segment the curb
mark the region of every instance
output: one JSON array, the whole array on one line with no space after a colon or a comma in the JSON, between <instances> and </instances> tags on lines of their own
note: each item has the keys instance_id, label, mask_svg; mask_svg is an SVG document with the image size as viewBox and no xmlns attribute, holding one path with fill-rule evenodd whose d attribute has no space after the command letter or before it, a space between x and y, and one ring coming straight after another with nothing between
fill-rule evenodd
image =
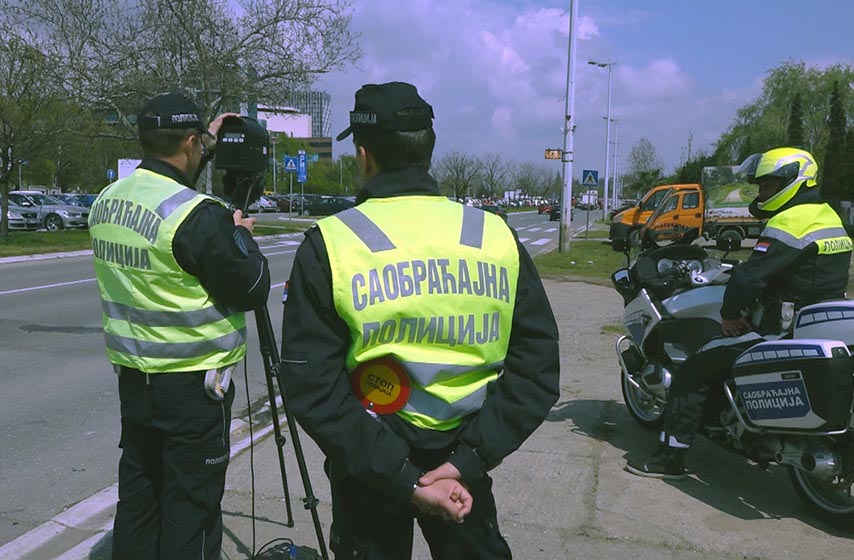
<instances>
[{"instance_id":1,"label":"curb","mask_svg":"<svg viewBox=\"0 0 854 560\"><path fill-rule=\"evenodd\" d=\"M27 560L87 560L92 551L112 530L116 504L118 500L118 490L116 483L67 508L52 518L0 547L0 558ZM265 397L263 406L250 415L253 423L249 423L248 407L246 416L232 419L230 426L231 441L230 460L234 459L251 446L262 443L274 430L269 402ZM276 396L276 405L280 418L280 426L283 431L288 427L280 396Z\"/></svg>"}]
</instances>

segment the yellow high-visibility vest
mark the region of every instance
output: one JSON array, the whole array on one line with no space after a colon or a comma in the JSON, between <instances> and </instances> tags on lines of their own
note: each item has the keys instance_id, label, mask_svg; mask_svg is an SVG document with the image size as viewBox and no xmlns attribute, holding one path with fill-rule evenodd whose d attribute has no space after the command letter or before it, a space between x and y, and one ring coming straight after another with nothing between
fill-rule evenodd
<instances>
[{"instance_id":1,"label":"yellow high-visibility vest","mask_svg":"<svg viewBox=\"0 0 854 560\"><path fill-rule=\"evenodd\" d=\"M214 303L195 276L183 271L172 253L172 243L178 227L193 209L204 200L216 200L149 170L137 169L133 174L112 184L101 193L93 204L89 217L89 229L94 255L94 264L102 301L103 322L107 354L112 363L152 373L206 370L222 367L239 361L246 353L245 313Z\"/></svg>"},{"instance_id":2,"label":"yellow high-visibility vest","mask_svg":"<svg viewBox=\"0 0 854 560\"><path fill-rule=\"evenodd\" d=\"M334 301L338 313L350 328L352 343L345 362L351 372L360 365L389 356L404 367L411 389L407 404L395 414L418 427L445 431L458 426L465 416L480 409L486 396L488 384L500 376L509 343L519 271L519 253L513 233L500 217L438 196L403 196L373 199L318 222L329 254Z\"/></svg>"},{"instance_id":3,"label":"yellow high-visibility vest","mask_svg":"<svg viewBox=\"0 0 854 560\"><path fill-rule=\"evenodd\" d=\"M816 243L819 254L831 254L847 252L851 252L854 247L837 213L827 203L821 204L799 204L775 215L769 219L760 236L776 239L796 249L803 249L812 243Z\"/></svg>"}]
</instances>

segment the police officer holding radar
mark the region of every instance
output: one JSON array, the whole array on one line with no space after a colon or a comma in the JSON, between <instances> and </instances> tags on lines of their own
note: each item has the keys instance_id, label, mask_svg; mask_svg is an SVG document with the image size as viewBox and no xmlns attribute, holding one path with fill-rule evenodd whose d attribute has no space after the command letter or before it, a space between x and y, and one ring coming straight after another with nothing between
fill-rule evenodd
<instances>
[{"instance_id":1,"label":"police officer holding radar","mask_svg":"<svg viewBox=\"0 0 854 560\"><path fill-rule=\"evenodd\" d=\"M500 532L489 473L542 423L559 394L558 332L550 306L534 265L512 230L497 216L441 197L436 181L428 174L435 141L432 109L409 83L366 84L356 94L349 127L337 137L339 141L353 134L357 160L366 183L353 208L319 221L307 234L296 255L288 289L283 322L282 369L286 392L295 417L326 455L325 468L331 483L333 518L330 543L337 558L400 559L412 556L413 519L417 519L434 559L510 559L511 552Z\"/></svg>"},{"instance_id":2,"label":"police officer holding radar","mask_svg":"<svg viewBox=\"0 0 854 560\"><path fill-rule=\"evenodd\" d=\"M220 115L206 128L193 101L173 92L148 100L137 119L144 160L133 173L104 188L93 205L89 220L96 274L101 295L107 354L118 375L122 426L119 471L119 498L113 532L113 559L219 559L222 537L221 501L229 455L229 429L234 389L230 382L232 368L245 354L246 329L244 311L266 304L270 281L266 260L251 235L255 220L229 210L223 203L192 188L215 147L215 139L225 115Z\"/></svg>"},{"instance_id":3,"label":"police officer holding radar","mask_svg":"<svg viewBox=\"0 0 854 560\"><path fill-rule=\"evenodd\" d=\"M685 478L684 458L693 443L694 433L701 426L707 396L712 386L718 385L729 376L736 359L743 351L764 340L762 335L786 333L794 311L805 305L844 297L847 285L852 243L837 213L822 200L817 186L818 166L810 152L795 148L777 148L747 158L738 171L751 183L759 185L759 194L748 207L754 216L768 220L748 260L735 268L727 284L720 311L723 336L713 340L681 365L670 389L657 451L647 458L630 460L625 467L627 471L640 476L671 479ZM764 311L760 324L753 325L747 313L759 303Z\"/></svg>"}]
</instances>

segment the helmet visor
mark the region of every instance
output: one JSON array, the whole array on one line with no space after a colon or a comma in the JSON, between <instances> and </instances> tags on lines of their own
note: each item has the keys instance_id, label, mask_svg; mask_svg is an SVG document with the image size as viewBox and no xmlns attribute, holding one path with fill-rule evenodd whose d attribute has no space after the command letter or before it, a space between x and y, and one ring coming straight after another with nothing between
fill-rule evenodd
<instances>
[{"instance_id":1,"label":"helmet visor","mask_svg":"<svg viewBox=\"0 0 854 560\"><path fill-rule=\"evenodd\" d=\"M762 158L762 154L758 153L749 156L741 163L735 171L736 178L745 182L755 184L756 182L756 173L759 163Z\"/></svg>"}]
</instances>

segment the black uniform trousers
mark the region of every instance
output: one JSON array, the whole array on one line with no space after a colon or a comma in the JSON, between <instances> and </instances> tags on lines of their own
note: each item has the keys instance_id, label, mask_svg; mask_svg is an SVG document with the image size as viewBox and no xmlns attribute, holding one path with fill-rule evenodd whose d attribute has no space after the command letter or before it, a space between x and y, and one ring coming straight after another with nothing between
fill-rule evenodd
<instances>
[{"instance_id":1,"label":"black uniform trousers","mask_svg":"<svg viewBox=\"0 0 854 560\"><path fill-rule=\"evenodd\" d=\"M327 460L325 467L331 483L333 519L329 546L337 559L370 560L405 560L411 558L414 532L413 520L417 521L434 560L510 560L512 556L509 546L499 531L491 478L486 474L468 488L473 498L473 509L461 525L422 513L409 503L389 503L376 491L354 479L337 477L335 467ZM410 457L412 463L422 467L425 472L441 464L445 460L421 462Z\"/></svg>"},{"instance_id":2,"label":"black uniform trousers","mask_svg":"<svg viewBox=\"0 0 854 560\"><path fill-rule=\"evenodd\" d=\"M219 559L222 539L222 518L220 504L224 492L226 469L229 460L231 408L234 396L234 385L230 387L223 402L210 399L204 388L204 372L146 374L123 367L119 375L122 431L120 445L122 452L119 467L119 500L114 524L112 558L116 560L144 560Z\"/></svg>"},{"instance_id":3,"label":"black uniform trousers","mask_svg":"<svg viewBox=\"0 0 854 560\"><path fill-rule=\"evenodd\" d=\"M732 375L732 368L736 359L743 351L765 340L755 336L752 340L714 347L697 353L686 359L675 373L668 395L668 400L664 415L663 429L665 441L661 442L673 447L688 448L693 444L695 434L702 424L708 395L712 391L717 391L725 380ZM675 443L670 438L675 438Z\"/></svg>"}]
</instances>

